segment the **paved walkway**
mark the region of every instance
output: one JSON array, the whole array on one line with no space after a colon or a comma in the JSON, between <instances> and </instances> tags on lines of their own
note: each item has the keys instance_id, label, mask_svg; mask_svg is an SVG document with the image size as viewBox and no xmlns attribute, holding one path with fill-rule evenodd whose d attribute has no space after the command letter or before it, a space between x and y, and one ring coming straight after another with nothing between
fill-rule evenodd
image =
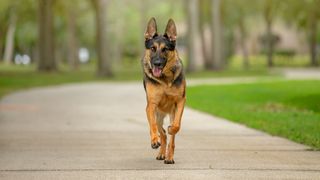
<instances>
[{"instance_id":1,"label":"paved walkway","mask_svg":"<svg viewBox=\"0 0 320 180\"><path fill-rule=\"evenodd\" d=\"M320 68L283 68L282 71L284 76L288 79L320 79Z\"/></svg>"},{"instance_id":2,"label":"paved walkway","mask_svg":"<svg viewBox=\"0 0 320 180\"><path fill-rule=\"evenodd\" d=\"M14 93L0 100L0 179L127 179L260 179L320 179L320 152L308 151L308 147L277 137L273 137L264 133L202 113L187 108L183 117L182 128L176 139L175 165L167 165L160 161L155 160L157 150L152 150L149 143L148 126L144 110L146 103L142 83L89 83L40 88Z\"/></svg>"}]
</instances>

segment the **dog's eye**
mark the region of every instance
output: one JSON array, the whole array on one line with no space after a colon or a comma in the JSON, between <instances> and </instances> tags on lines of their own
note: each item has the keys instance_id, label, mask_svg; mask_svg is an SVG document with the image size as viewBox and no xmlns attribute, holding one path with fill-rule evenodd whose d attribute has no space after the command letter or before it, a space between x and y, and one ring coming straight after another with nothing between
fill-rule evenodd
<instances>
[{"instance_id":1,"label":"dog's eye","mask_svg":"<svg viewBox=\"0 0 320 180\"><path fill-rule=\"evenodd\" d=\"M155 52L156 50L156 48L154 47L152 47L150 48L152 52Z\"/></svg>"},{"instance_id":2,"label":"dog's eye","mask_svg":"<svg viewBox=\"0 0 320 180\"><path fill-rule=\"evenodd\" d=\"M163 48L162 51L162 52L166 52L168 49L167 48Z\"/></svg>"}]
</instances>

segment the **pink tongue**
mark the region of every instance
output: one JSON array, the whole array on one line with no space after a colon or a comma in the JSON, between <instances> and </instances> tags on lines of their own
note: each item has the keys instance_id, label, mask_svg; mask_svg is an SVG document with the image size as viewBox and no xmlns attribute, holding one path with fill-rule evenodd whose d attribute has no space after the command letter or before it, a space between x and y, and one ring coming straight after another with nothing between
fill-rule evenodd
<instances>
[{"instance_id":1,"label":"pink tongue","mask_svg":"<svg viewBox=\"0 0 320 180\"><path fill-rule=\"evenodd\" d=\"M162 70L159 68L156 67L152 69L153 75L156 77L160 77L161 75Z\"/></svg>"}]
</instances>

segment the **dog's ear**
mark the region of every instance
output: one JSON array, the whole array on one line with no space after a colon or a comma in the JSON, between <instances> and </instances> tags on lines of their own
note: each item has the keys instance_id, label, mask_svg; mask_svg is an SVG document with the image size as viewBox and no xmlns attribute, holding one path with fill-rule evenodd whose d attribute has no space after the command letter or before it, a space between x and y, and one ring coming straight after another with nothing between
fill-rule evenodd
<instances>
[{"instance_id":1,"label":"dog's ear","mask_svg":"<svg viewBox=\"0 0 320 180\"><path fill-rule=\"evenodd\" d=\"M154 17L153 17L149 20L145 34L145 38L146 40L151 39L155 36L157 35L157 26L156 21Z\"/></svg>"},{"instance_id":2,"label":"dog's ear","mask_svg":"<svg viewBox=\"0 0 320 180\"><path fill-rule=\"evenodd\" d=\"M169 20L166 27L165 33L164 35L171 41L176 41L177 35L176 27L174 21L171 19L169 19Z\"/></svg>"}]
</instances>

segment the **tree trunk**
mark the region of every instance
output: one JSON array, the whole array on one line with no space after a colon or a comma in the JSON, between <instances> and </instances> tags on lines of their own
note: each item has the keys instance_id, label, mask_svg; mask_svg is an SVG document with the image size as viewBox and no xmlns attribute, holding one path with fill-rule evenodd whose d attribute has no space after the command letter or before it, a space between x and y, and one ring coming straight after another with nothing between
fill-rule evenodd
<instances>
[{"instance_id":1,"label":"tree trunk","mask_svg":"<svg viewBox=\"0 0 320 180\"><path fill-rule=\"evenodd\" d=\"M124 26L123 19L120 19L120 18L115 22L114 26L115 32L115 41L113 45L113 62L118 66L116 67L121 67L123 63L122 52L123 54L123 37L122 37L125 32L124 31ZM143 46L139 46L141 47L141 51L139 51L140 53L144 49ZM138 41L140 42L144 42L143 38ZM122 11L122 8L120 8L119 11ZM122 12L119 12L117 13L122 14Z\"/></svg>"},{"instance_id":2,"label":"tree trunk","mask_svg":"<svg viewBox=\"0 0 320 180\"><path fill-rule=\"evenodd\" d=\"M54 43L53 21L53 12L52 8L54 1L55 0L39 0L39 31L39 59L38 70L41 71L53 71L57 70L56 61L55 62Z\"/></svg>"},{"instance_id":3,"label":"tree trunk","mask_svg":"<svg viewBox=\"0 0 320 180\"><path fill-rule=\"evenodd\" d=\"M274 42L273 44L272 28L272 22L271 20L267 20L266 23L266 49L267 57L268 67L273 67L273 51L274 45L273 47Z\"/></svg>"},{"instance_id":4,"label":"tree trunk","mask_svg":"<svg viewBox=\"0 0 320 180\"><path fill-rule=\"evenodd\" d=\"M315 12L311 15L310 20L309 30L310 34L309 37L310 59L310 65L313 66L318 66L319 64L317 60L317 21Z\"/></svg>"},{"instance_id":5,"label":"tree trunk","mask_svg":"<svg viewBox=\"0 0 320 180\"><path fill-rule=\"evenodd\" d=\"M187 6L187 38L188 42L187 43L187 51L188 57L187 55L188 60L187 67L187 72L191 72L196 71L196 40L198 31L197 30L198 25L197 10L198 10L197 5L197 1L193 0L188 0L186 4Z\"/></svg>"},{"instance_id":6,"label":"tree trunk","mask_svg":"<svg viewBox=\"0 0 320 180\"><path fill-rule=\"evenodd\" d=\"M4 43L3 45L4 41L3 43L4 40L2 34L4 33L0 32L0 62L3 61L3 51Z\"/></svg>"},{"instance_id":7,"label":"tree trunk","mask_svg":"<svg viewBox=\"0 0 320 180\"><path fill-rule=\"evenodd\" d=\"M240 36L240 45L243 57L243 67L244 69L248 69L250 64L249 63L248 50L246 44L246 31L243 20L244 19L240 18L239 23L238 21Z\"/></svg>"},{"instance_id":8,"label":"tree trunk","mask_svg":"<svg viewBox=\"0 0 320 180\"><path fill-rule=\"evenodd\" d=\"M14 47L14 41L16 26L16 16L15 12L11 12L10 15L8 29L7 31L5 45L4 56L3 58L5 63L7 64L11 64L13 59Z\"/></svg>"},{"instance_id":9,"label":"tree trunk","mask_svg":"<svg viewBox=\"0 0 320 180\"><path fill-rule=\"evenodd\" d=\"M222 67L222 56L221 33L221 24L220 19L221 21L220 4L220 0L213 0L212 5L212 17L213 15L212 21L213 19L212 26L213 24L212 30L213 30L212 34L212 38L213 64L213 68L216 70L220 70Z\"/></svg>"},{"instance_id":10,"label":"tree trunk","mask_svg":"<svg viewBox=\"0 0 320 180\"><path fill-rule=\"evenodd\" d=\"M204 9L206 5L208 5L204 0L200 0L199 3L199 11L198 11L200 15L200 23L199 25L200 29L201 47L204 61L204 65L205 69L209 69L207 70L213 69L213 67L211 59L212 59L210 51L210 44L207 43L206 34L206 24L207 24L205 20L207 14L203 11L200 9ZM211 32L211 28L209 28L210 30Z\"/></svg>"},{"instance_id":11,"label":"tree trunk","mask_svg":"<svg viewBox=\"0 0 320 180\"><path fill-rule=\"evenodd\" d=\"M113 75L111 65L109 54L108 42L106 32L107 34L106 25L106 20L107 20L106 16L107 0L92 0L95 10L96 14L95 18L96 24L96 43L97 49L98 61L97 66L98 64L98 70L97 72L98 76L107 76L109 77Z\"/></svg>"},{"instance_id":12,"label":"tree trunk","mask_svg":"<svg viewBox=\"0 0 320 180\"><path fill-rule=\"evenodd\" d=\"M78 44L76 34L76 13L72 7L70 8L68 8L67 17L67 23L68 41L68 59L69 65L72 70L74 70L78 69L79 62L78 55Z\"/></svg>"},{"instance_id":13,"label":"tree trunk","mask_svg":"<svg viewBox=\"0 0 320 180\"><path fill-rule=\"evenodd\" d=\"M123 34L125 34L125 19L122 17L120 17L114 22L113 27L113 32L112 39L109 40L113 42L112 47L112 53L110 53L112 57L113 66L115 69L119 69L123 68ZM117 14L122 14L124 13L124 9L120 7L124 5L122 4L125 3L126 4L130 2L127 0L123 0L125 1L119 1L115 2L116 8L118 8ZM142 45L144 41L143 37L142 39L143 33L142 29L145 25L145 24L142 26L140 26L141 30L138 35L140 38L138 42L142 44L139 44L139 52L143 52L142 50L144 49ZM142 2L142 0L140 0L140 5Z\"/></svg>"},{"instance_id":14,"label":"tree trunk","mask_svg":"<svg viewBox=\"0 0 320 180\"><path fill-rule=\"evenodd\" d=\"M145 38L144 34L146 29L146 26L149 19L147 17L147 12L146 10L148 6L148 1L143 0L139 0L140 22L140 29L141 27L139 34L139 48L142 50L138 51L143 55L143 54L145 50Z\"/></svg>"},{"instance_id":15,"label":"tree trunk","mask_svg":"<svg viewBox=\"0 0 320 180\"><path fill-rule=\"evenodd\" d=\"M32 49L31 59L31 63L34 64L38 63L39 61L39 49L38 45L35 45Z\"/></svg>"},{"instance_id":16,"label":"tree trunk","mask_svg":"<svg viewBox=\"0 0 320 180\"><path fill-rule=\"evenodd\" d=\"M2 51L3 53L3 46L1 36L0 39L0 59L1 57L0 62L2 61L2 58L1 58L3 54Z\"/></svg>"}]
</instances>

